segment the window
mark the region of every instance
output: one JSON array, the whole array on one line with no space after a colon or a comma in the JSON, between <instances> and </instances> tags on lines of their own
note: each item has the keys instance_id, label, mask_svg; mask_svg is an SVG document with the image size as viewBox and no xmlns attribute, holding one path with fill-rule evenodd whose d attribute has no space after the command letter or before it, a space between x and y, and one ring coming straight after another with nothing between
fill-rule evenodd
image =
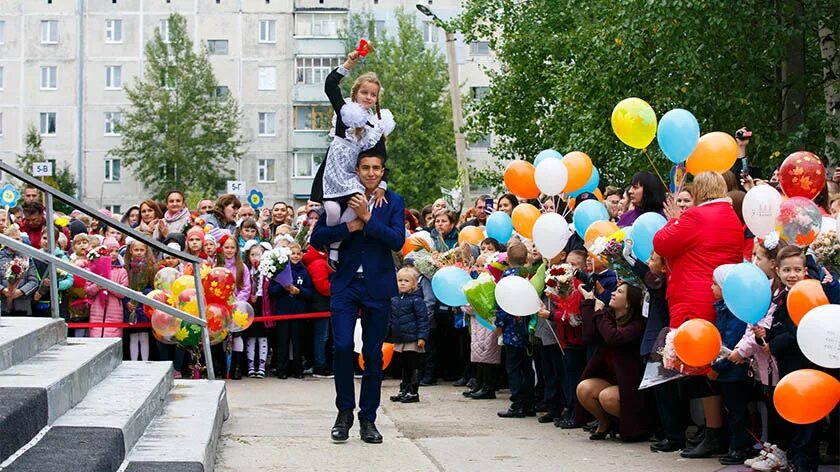
<instances>
[{"instance_id":1,"label":"window","mask_svg":"<svg viewBox=\"0 0 840 472\"><path fill-rule=\"evenodd\" d=\"M376 20L374 23L374 35L377 39L378 38L384 35L385 24L385 20Z\"/></svg>"},{"instance_id":2,"label":"window","mask_svg":"<svg viewBox=\"0 0 840 472\"><path fill-rule=\"evenodd\" d=\"M0 136L4 135L3 134L3 115L4 114L0 113Z\"/></svg>"},{"instance_id":3,"label":"window","mask_svg":"<svg viewBox=\"0 0 840 472\"><path fill-rule=\"evenodd\" d=\"M104 206L113 214L115 215L121 213L121 205L116 204L118 205L108 205Z\"/></svg>"},{"instance_id":4,"label":"window","mask_svg":"<svg viewBox=\"0 0 840 472\"><path fill-rule=\"evenodd\" d=\"M329 73L340 64L340 57L326 56L328 57L296 57L296 84L322 84Z\"/></svg>"},{"instance_id":5,"label":"window","mask_svg":"<svg viewBox=\"0 0 840 472\"><path fill-rule=\"evenodd\" d=\"M45 21L41 21L40 26L41 44L57 44L58 26L58 20L49 20Z\"/></svg>"},{"instance_id":6,"label":"window","mask_svg":"<svg viewBox=\"0 0 840 472\"><path fill-rule=\"evenodd\" d=\"M104 181L109 182L120 182L121 166L121 159L105 159L104 174Z\"/></svg>"},{"instance_id":7,"label":"window","mask_svg":"<svg viewBox=\"0 0 840 472\"><path fill-rule=\"evenodd\" d=\"M120 134L117 129L117 127L121 122L122 117L120 112L104 112L104 134L107 136L119 136Z\"/></svg>"},{"instance_id":8,"label":"window","mask_svg":"<svg viewBox=\"0 0 840 472\"><path fill-rule=\"evenodd\" d=\"M106 35L105 43L122 43L122 19L105 19L105 37Z\"/></svg>"},{"instance_id":9,"label":"window","mask_svg":"<svg viewBox=\"0 0 840 472\"><path fill-rule=\"evenodd\" d=\"M275 159L258 159L258 174L257 178L258 182L262 183L271 182L275 182Z\"/></svg>"},{"instance_id":10,"label":"window","mask_svg":"<svg viewBox=\"0 0 840 472\"><path fill-rule=\"evenodd\" d=\"M40 69L40 86L41 90L57 90L57 66L42 66Z\"/></svg>"},{"instance_id":11,"label":"window","mask_svg":"<svg viewBox=\"0 0 840 472\"><path fill-rule=\"evenodd\" d=\"M343 13L300 13L295 15L295 36L334 37L338 37L338 32L346 26L347 15Z\"/></svg>"},{"instance_id":12,"label":"window","mask_svg":"<svg viewBox=\"0 0 840 472\"><path fill-rule=\"evenodd\" d=\"M479 136L471 136L471 147L489 147L491 143L490 138L490 134L487 134ZM489 92L489 87L471 87L471 96L475 101L479 101L483 99Z\"/></svg>"},{"instance_id":13,"label":"window","mask_svg":"<svg viewBox=\"0 0 840 472\"><path fill-rule=\"evenodd\" d=\"M276 90L276 68L273 66L260 66L258 74L258 90Z\"/></svg>"},{"instance_id":14,"label":"window","mask_svg":"<svg viewBox=\"0 0 840 472\"><path fill-rule=\"evenodd\" d=\"M483 99L489 92L489 87L471 87L471 92L472 98L479 101Z\"/></svg>"},{"instance_id":15,"label":"window","mask_svg":"<svg viewBox=\"0 0 840 472\"><path fill-rule=\"evenodd\" d=\"M161 38L164 43L169 43L170 41L169 30L169 26L168 19L163 19L165 20L160 20L159 27L159 31Z\"/></svg>"},{"instance_id":16,"label":"window","mask_svg":"<svg viewBox=\"0 0 840 472\"><path fill-rule=\"evenodd\" d=\"M485 41L475 41L470 43L470 54L474 56L485 56L490 54L489 42Z\"/></svg>"},{"instance_id":17,"label":"window","mask_svg":"<svg viewBox=\"0 0 840 472\"><path fill-rule=\"evenodd\" d=\"M223 98L229 95L229 87L224 85L220 85L215 88L213 97L216 98Z\"/></svg>"},{"instance_id":18,"label":"window","mask_svg":"<svg viewBox=\"0 0 840 472\"><path fill-rule=\"evenodd\" d=\"M208 52L212 55L228 55L228 40L207 40Z\"/></svg>"},{"instance_id":19,"label":"window","mask_svg":"<svg viewBox=\"0 0 840 472\"><path fill-rule=\"evenodd\" d=\"M294 153L294 164L293 177L301 178L314 177L315 174L324 156L324 152L300 152Z\"/></svg>"},{"instance_id":20,"label":"window","mask_svg":"<svg viewBox=\"0 0 840 472\"><path fill-rule=\"evenodd\" d=\"M1 20L0 21L0 44L4 44L5 42L5 21Z\"/></svg>"},{"instance_id":21,"label":"window","mask_svg":"<svg viewBox=\"0 0 840 472\"><path fill-rule=\"evenodd\" d=\"M105 89L122 89L122 71L121 66L117 65L110 65L105 67Z\"/></svg>"},{"instance_id":22,"label":"window","mask_svg":"<svg viewBox=\"0 0 840 472\"><path fill-rule=\"evenodd\" d=\"M276 43L276 22L273 20L259 20L259 43Z\"/></svg>"},{"instance_id":23,"label":"window","mask_svg":"<svg viewBox=\"0 0 840 472\"><path fill-rule=\"evenodd\" d=\"M0 66L0 90L3 90L4 88L4 67Z\"/></svg>"},{"instance_id":24,"label":"window","mask_svg":"<svg viewBox=\"0 0 840 472\"><path fill-rule=\"evenodd\" d=\"M51 136L56 134L56 112L40 112L39 129L40 135L45 136Z\"/></svg>"},{"instance_id":25,"label":"window","mask_svg":"<svg viewBox=\"0 0 840 472\"><path fill-rule=\"evenodd\" d=\"M329 130L331 126L332 110L330 106L324 105L304 105L304 106L294 106L295 116L294 130Z\"/></svg>"},{"instance_id":26,"label":"window","mask_svg":"<svg viewBox=\"0 0 840 472\"><path fill-rule=\"evenodd\" d=\"M438 34L437 29L433 22L429 21L423 21L423 36L424 42L429 43L434 43L438 42Z\"/></svg>"},{"instance_id":27,"label":"window","mask_svg":"<svg viewBox=\"0 0 840 472\"><path fill-rule=\"evenodd\" d=\"M258 134L261 136L274 136L276 133L275 129L276 113L274 112L258 112L258 119L259 123L258 128Z\"/></svg>"}]
</instances>

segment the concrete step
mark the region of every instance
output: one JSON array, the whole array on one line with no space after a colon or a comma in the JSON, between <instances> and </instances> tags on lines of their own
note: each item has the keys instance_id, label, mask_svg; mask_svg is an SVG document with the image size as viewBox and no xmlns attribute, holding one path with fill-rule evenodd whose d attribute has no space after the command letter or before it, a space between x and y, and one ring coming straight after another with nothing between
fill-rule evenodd
<instances>
[{"instance_id":1,"label":"concrete step","mask_svg":"<svg viewBox=\"0 0 840 472\"><path fill-rule=\"evenodd\" d=\"M121 363L122 351L121 340L117 338L69 338L66 343L56 345L24 361L0 372L0 461L4 460L32 439L39 431L65 413L82 400L89 390L110 374Z\"/></svg>"},{"instance_id":2,"label":"concrete step","mask_svg":"<svg viewBox=\"0 0 840 472\"><path fill-rule=\"evenodd\" d=\"M172 472L209 472L213 470L219 438L223 421L229 416L225 385L224 381L190 380L176 380L175 385L161 414L152 421L146 432L128 455L127 461L120 470L127 472L148 472L165 470Z\"/></svg>"},{"instance_id":3,"label":"concrete step","mask_svg":"<svg viewBox=\"0 0 840 472\"><path fill-rule=\"evenodd\" d=\"M62 320L49 318L11 317L0 317L0 371L4 370L27 359L65 340L66 326Z\"/></svg>"},{"instance_id":4,"label":"concrete step","mask_svg":"<svg viewBox=\"0 0 840 472\"><path fill-rule=\"evenodd\" d=\"M124 362L106 378L92 389L81 402L57 420L38 441L4 467L2 471L31 472L46 470L64 470L76 472L115 472L125 458L125 452L134 446L154 417L160 413L173 384L171 362Z\"/></svg>"}]
</instances>

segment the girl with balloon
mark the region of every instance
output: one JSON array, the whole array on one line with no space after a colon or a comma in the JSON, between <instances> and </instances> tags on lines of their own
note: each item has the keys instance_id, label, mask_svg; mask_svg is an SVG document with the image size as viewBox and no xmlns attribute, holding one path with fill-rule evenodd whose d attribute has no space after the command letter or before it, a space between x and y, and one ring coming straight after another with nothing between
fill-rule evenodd
<instances>
[{"instance_id":1,"label":"girl with balloon","mask_svg":"<svg viewBox=\"0 0 840 472\"><path fill-rule=\"evenodd\" d=\"M240 302L248 303L251 293L251 276L249 271L243 262L237 241L229 232L225 231L219 239L219 245L221 249L217 256L217 267L222 267L226 268L233 274L235 282L234 295L234 300ZM232 337L232 349L231 378L237 379L242 377L240 371L244 349L244 343L242 337L236 332Z\"/></svg>"},{"instance_id":2,"label":"girl with balloon","mask_svg":"<svg viewBox=\"0 0 840 472\"><path fill-rule=\"evenodd\" d=\"M270 244L266 242L259 243L254 239L245 244L245 258L244 262L251 276L252 292L248 301L252 308L253 312L261 316L271 316L270 304L268 296L268 280L259 273L259 265L263 253L272 249ZM268 354L268 337L274 333L274 321L269 327L266 323L253 323L243 334L247 339L247 374L249 378L265 378L266 368L266 362Z\"/></svg>"},{"instance_id":3,"label":"girl with balloon","mask_svg":"<svg viewBox=\"0 0 840 472\"><path fill-rule=\"evenodd\" d=\"M130 240L126 250L126 266L129 288L147 295L153 288L153 282L156 271L155 259L150 249L140 241ZM149 328L129 328L125 330L129 333L129 350L132 361L140 360L149 361ZM150 322L149 318L145 312L144 306L128 299L126 306L124 321L132 324Z\"/></svg>"}]
</instances>

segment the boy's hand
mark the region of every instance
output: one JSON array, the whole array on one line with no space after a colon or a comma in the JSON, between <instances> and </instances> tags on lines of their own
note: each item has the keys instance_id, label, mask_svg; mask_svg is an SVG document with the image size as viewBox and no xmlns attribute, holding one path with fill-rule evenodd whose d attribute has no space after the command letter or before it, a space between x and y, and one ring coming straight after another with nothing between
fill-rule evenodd
<instances>
[{"instance_id":1,"label":"boy's hand","mask_svg":"<svg viewBox=\"0 0 840 472\"><path fill-rule=\"evenodd\" d=\"M417 344L419 348L425 348L426 343L425 340L421 339L417 341Z\"/></svg>"},{"instance_id":2,"label":"boy's hand","mask_svg":"<svg viewBox=\"0 0 840 472\"><path fill-rule=\"evenodd\" d=\"M737 350L733 350L728 357L729 361L736 365L741 364L745 362L745 360L740 354Z\"/></svg>"}]
</instances>

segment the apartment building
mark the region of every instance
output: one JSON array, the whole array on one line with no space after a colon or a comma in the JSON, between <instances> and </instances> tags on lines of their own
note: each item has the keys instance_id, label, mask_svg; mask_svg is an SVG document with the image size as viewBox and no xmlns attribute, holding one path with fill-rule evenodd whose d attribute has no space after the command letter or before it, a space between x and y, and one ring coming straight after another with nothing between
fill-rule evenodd
<instances>
[{"instance_id":1,"label":"apartment building","mask_svg":"<svg viewBox=\"0 0 840 472\"><path fill-rule=\"evenodd\" d=\"M339 64L346 52L338 35L352 13L368 11L375 17L377 29L396 31L395 9L401 8L416 15L427 45L445 51L444 33L413 7L415 2L396 0L4 0L0 2L0 159L11 162L23 151L26 127L33 125L39 130L47 156L59 163L69 163L81 184L81 196L86 202L120 212L149 195L120 161L107 154L121 139L114 127L128 103L124 87L144 74L144 47L158 29L166 38L168 14L177 12L186 18L193 41L207 45L221 93L232 93L244 113L240 131L248 142L246 154L234 170L238 179L263 192L267 201L306 201L317 166L327 150L331 111L323 91L323 80L332 68ZM456 53L463 95L481 96L489 83L483 69L493 65L486 42L463 44L459 37ZM459 0L421 0L443 19L458 14ZM488 161L489 138L470 146L468 157L479 167Z\"/></svg>"}]
</instances>

